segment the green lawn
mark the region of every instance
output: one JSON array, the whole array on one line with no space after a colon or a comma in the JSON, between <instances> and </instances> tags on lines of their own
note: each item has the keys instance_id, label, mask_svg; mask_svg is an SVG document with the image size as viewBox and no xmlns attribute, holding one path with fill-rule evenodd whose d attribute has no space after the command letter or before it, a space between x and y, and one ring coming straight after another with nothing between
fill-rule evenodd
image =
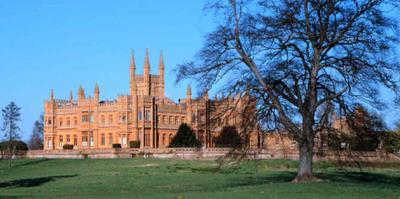
<instances>
[{"instance_id":1,"label":"green lawn","mask_svg":"<svg viewBox=\"0 0 400 199\"><path fill-rule=\"evenodd\" d=\"M228 199L239 198L243 199L252 198L320 198L324 199L331 198L342 198L346 199L357 198L400 198L400 164L387 165L388 168L364 168L362 172L353 168L338 168L329 163L317 163L316 171L323 182L294 184L289 182L295 176L296 166L296 161L273 160L269 161L244 161L238 169L227 167L218 170L214 161L194 161L147 159L135 159L73 160L69 159L57 160L38 159L36 160L17 160L13 162L13 167L8 170L8 161L0 160L0 198L153 198L221 198Z\"/></svg>"}]
</instances>

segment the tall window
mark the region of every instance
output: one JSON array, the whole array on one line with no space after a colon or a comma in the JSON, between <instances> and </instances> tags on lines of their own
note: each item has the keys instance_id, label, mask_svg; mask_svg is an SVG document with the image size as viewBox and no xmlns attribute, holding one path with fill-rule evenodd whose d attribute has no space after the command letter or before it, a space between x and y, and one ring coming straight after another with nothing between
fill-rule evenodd
<instances>
[{"instance_id":1,"label":"tall window","mask_svg":"<svg viewBox=\"0 0 400 199\"><path fill-rule=\"evenodd\" d=\"M63 119L61 117L59 120L59 126L62 127L63 125Z\"/></svg>"},{"instance_id":2,"label":"tall window","mask_svg":"<svg viewBox=\"0 0 400 199\"><path fill-rule=\"evenodd\" d=\"M82 116L82 123L87 123L88 121L88 116L89 115L85 114L83 115Z\"/></svg>"},{"instance_id":3,"label":"tall window","mask_svg":"<svg viewBox=\"0 0 400 199\"><path fill-rule=\"evenodd\" d=\"M70 118L68 116L66 120L66 124L69 128L70 124L71 126L70 122Z\"/></svg>"},{"instance_id":4,"label":"tall window","mask_svg":"<svg viewBox=\"0 0 400 199\"><path fill-rule=\"evenodd\" d=\"M67 145L68 144L70 143L70 135L67 135L66 138Z\"/></svg>"},{"instance_id":5,"label":"tall window","mask_svg":"<svg viewBox=\"0 0 400 199\"><path fill-rule=\"evenodd\" d=\"M142 111L138 111L138 120L142 120Z\"/></svg>"},{"instance_id":6,"label":"tall window","mask_svg":"<svg viewBox=\"0 0 400 199\"><path fill-rule=\"evenodd\" d=\"M74 117L74 126L77 126L78 125L78 121L77 117Z\"/></svg>"},{"instance_id":7,"label":"tall window","mask_svg":"<svg viewBox=\"0 0 400 199\"><path fill-rule=\"evenodd\" d=\"M108 123L111 125L112 123L113 125L113 115L109 115Z\"/></svg>"},{"instance_id":8,"label":"tall window","mask_svg":"<svg viewBox=\"0 0 400 199\"><path fill-rule=\"evenodd\" d=\"M59 146L62 147L63 145L63 137L61 134L59 137Z\"/></svg>"},{"instance_id":9,"label":"tall window","mask_svg":"<svg viewBox=\"0 0 400 199\"><path fill-rule=\"evenodd\" d=\"M103 124L104 126L105 122L105 116L103 115L101 115L101 124Z\"/></svg>"},{"instance_id":10,"label":"tall window","mask_svg":"<svg viewBox=\"0 0 400 199\"><path fill-rule=\"evenodd\" d=\"M113 143L113 134L111 133L109 133L109 144L112 145Z\"/></svg>"},{"instance_id":11,"label":"tall window","mask_svg":"<svg viewBox=\"0 0 400 199\"><path fill-rule=\"evenodd\" d=\"M106 143L105 138L105 134L101 134L101 145L105 145L105 141Z\"/></svg>"},{"instance_id":12,"label":"tall window","mask_svg":"<svg viewBox=\"0 0 400 199\"><path fill-rule=\"evenodd\" d=\"M145 119L146 121L150 121L150 112L151 111L147 110L145 112Z\"/></svg>"},{"instance_id":13,"label":"tall window","mask_svg":"<svg viewBox=\"0 0 400 199\"><path fill-rule=\"evenodd\" d=\"M82 146L86 147L87 145L87 135L82 135Z\"/></svg>"},{"instance_id":14,"label":"tall window","mask_svg":"<svg viewBox=\"0 0 400 199\"><path fill-rule=\"evenodd\" d=\"M74 135L74 146L77 146L77 142L78 138L77 140L77 135Z\"/></svg>"}]
</instances>

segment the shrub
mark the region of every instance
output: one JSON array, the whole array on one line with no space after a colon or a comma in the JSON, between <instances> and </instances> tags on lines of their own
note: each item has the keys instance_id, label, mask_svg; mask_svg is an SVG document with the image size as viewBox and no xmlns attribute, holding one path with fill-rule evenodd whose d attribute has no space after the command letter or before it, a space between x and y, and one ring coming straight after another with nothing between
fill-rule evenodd
<instances>
[{"instance_id":1,"label":"shrub","mask_svg":"<svg viewBox=\"0 0 400 199\"><path fill-rule=\"evenodd\" d=\"M118 149L122 148L121 145L122 144L113 144L112 147L114 149Z\"/></svg>"},{"instance_id":2,"label":"shrub","mask_svg":"<svg viewBox=\"0 0 400 199\"><path fill-rule=\"evenodd\" d=\"M4 151L9 150L10 146L12 149L14 145L15 147L15 149L19 151L24 151L28 150L28 147L26 143L22 141L5 141L0 143L0 149Z\"/></svg>"},{"instance_id":3,"label":"shrub","mask_svg":"<svg viewBox=\"0 0 400 199\"><path fill-rule=\"evenodd\" d=\"M140 148L140 141L130 141L130 142L129 145L130 143L130 148Z\"/></svg>"},{"instance_id":4,"label":"shrub","mask_svg":"<svg viewBox=\"0 0 400 199\"><path fill-rule=\"evenodd\" d=\"M176 135L173 138L169 146L170 147L180 148L183 147L201 147L201 144L199 140L197 140L196 136L193 131L188 124L184 123L182 123L179 127L179 128Z\"/></svg>"},{"instance_id":5,"label":"shrub","mask_svg":"<svg viewBox=\"0 0 400 199\"><path fill-rule=\"evenodd\" d=\"M72 150L74 147L74 145L69 144L65 144L64 146L63 144L63 149L66 150Z\"/></svg>"},{"instance_id":6,"label":"shrub","mask_svg":"<svg viewBox=\"0 0 400 199\"><path fill-rule=\"evenodd\" d=\"M242 143L241 137L239 135L235 127L233 126L224 126L222 130L221 131L220 135L216 138L215 143L216 147L230 147L237 148L241 147Z\"/></svg>"},{"instance_id":7,"label":"shrub","mask_svg":"<svg viewBox=\"0 0 400 199\"><path fill-rule=\"evenodd\" d=\"M400 133L398 132L385 132L383 135L382 139L383 145L383 149L388 152L393 153L395 153L400 152Z\"/></svg>"}]
</instances>

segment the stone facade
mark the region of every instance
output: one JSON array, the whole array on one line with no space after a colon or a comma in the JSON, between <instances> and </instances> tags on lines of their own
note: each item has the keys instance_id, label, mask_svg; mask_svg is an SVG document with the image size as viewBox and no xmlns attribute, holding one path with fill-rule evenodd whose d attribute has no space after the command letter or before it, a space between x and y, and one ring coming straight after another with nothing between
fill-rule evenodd
<instances>
[{"instance_id":1,"label":"stone facade","mask_svg":"<svg viewBox=\"0 0 400 199\"><path fill-rule=\"evenodd\" d=\"M192 98L191 88L188 86L185 99L181 99L178 103L164 96L164 73L165 69L163 55L161 51L157 75L150 74L150 64L148 50L146 50L143 75L137 75L135 60L133 52L129 69L130 84L129 94L119 96L114 100L100 100L100 89L96 83L93 97L87 97L83 88L79 87L77 99L74 99L72 91L68 100L56 100L52 89L50 99L44 102L44 150L59 150L66 144L74 145L74 149L110 149L114 143L120 143L123 148L129 148L129 141L140 141L140 148L167 148L181 123L187 123L192 127L203 146L209 148L214 147L214 140L223 125L229 125L237 127L240 133L248 121L240 117L247 113L241 110L251 102L247 96L238 96L233 99L219 99L209 100L207 92L197 98ZM259 147L259 133L251 129L249 135L248 144L253 147ZM224 112L222 107L230 107L235 106L235 111ZM220 118L215 120L217 115L223 112Z\"/></svg>"}]
</instances>

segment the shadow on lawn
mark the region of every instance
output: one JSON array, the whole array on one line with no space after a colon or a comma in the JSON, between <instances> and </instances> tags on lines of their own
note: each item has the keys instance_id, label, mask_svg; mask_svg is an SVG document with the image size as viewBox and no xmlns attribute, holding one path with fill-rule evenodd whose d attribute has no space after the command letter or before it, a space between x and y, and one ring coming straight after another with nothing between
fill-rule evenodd
<instances>
[{"instance_id":1,"label":"shadow on lawn","mask_svg":"<svg viewBox=\"0 0 400 199\"><path fill-rule=\"evenodd\" d=\"M383 186L393 186L400 187L400 176L391 176L387 174L374 173L362 172L335 172L333 173L321 174L319 175L321 178L329 180L330 182L349 183L353 183L366 185Z\"/></svg>"},{"instance_id":2,"label":"shadow on lawn","mask_svg":"<svg viewBox=\"0 0 400 199\"><path fill-rule=\"evenodd\" d=\"M400 176L392 176L383 174L362 172L334 172L332 173L324 174L320 173L316 175L325 180L320 183L350 183L369 186L392 188L396 189L400 188ZM267 176L258 176L256 177L252 176L237 178L225 186L230 188L234 187L249 186L266 184L281 183L290 183L296 177L296 172L280 172L275 174L271 174Z\"/></svg>"},{"instance_id":3,"label":"shadow on lawn","mask_svg":"<svg viewBox=\"0 0 400 199\"><path fill-rule=\"evenodd\" d=\"M11 167L15 168L25 166L29 166L38 164L40 163L49 161L49 159L33 159L35 160L31 160L27 162L20 164L18 164L14 166Z\"/></svg>"},{"instance_id":4,"label":"shadow on lawn","mask_svg":"<svg viewBox=\"0 0 400 199\"><path fill-rule=\"evenodd\" d=\"M52 181L55 181L56 179L69 178L75 177L78 175L66 175L62 176L52 176L36 178L32 178L15 180L3 182L0 182L0 189L3 188L12 188L27 187L31 187L40 186L45 183Z\"/></svg>"}]
</instances>

